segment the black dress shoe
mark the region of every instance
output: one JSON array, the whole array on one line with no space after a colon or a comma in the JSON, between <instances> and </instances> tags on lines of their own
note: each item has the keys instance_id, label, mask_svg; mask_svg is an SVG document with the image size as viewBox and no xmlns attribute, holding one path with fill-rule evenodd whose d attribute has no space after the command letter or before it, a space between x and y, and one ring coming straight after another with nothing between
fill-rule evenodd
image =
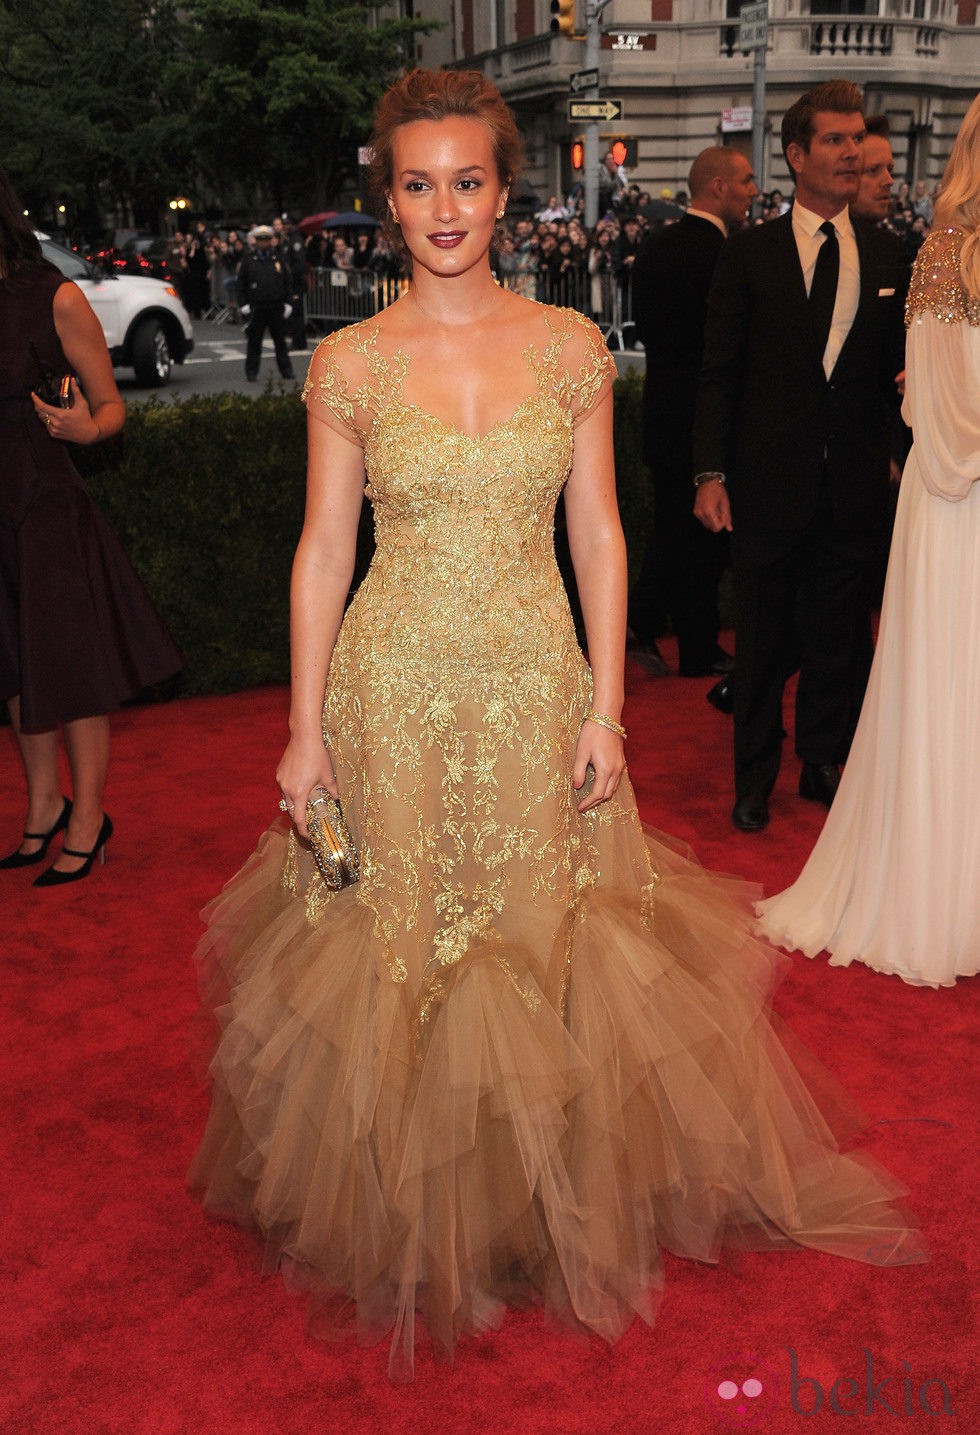
<instances>
[{"instance_id":1,"label":"black dress shoe","mask_svg":"<svg viewBox=\"0 0 980 1435\"><path fill-rule=\"evenodd\" d=\"M768 824L770 817L767 794L757 793L747 795L737 800L732 811L732 822L740 831L755 832L763 830Z\"/></svg>"},{"instance_id":2,"label":"black dress shoe","mask_svg":"<svg viewBox=\"0 0 980 1435\"><path fill-rule=\"evenodd\" d=\"M668 676L670 672L669 666L661 654L656 642L645 643L638 641L632 641L627 646L627 653L632 660L644 669L649 675L657 677Z\"/></svg>"},{"instance_id":3,"label":"black dress shoe","mask_svg":"<svg viewBox=\"0 0 980 1435\"><path fill-rule=\"evenodd\" d=\"M819 802L830 808L840 783L840 771L836 764L822 764L804 763L801 769L799 784L799 795L805 799Z\"/></svg>"},{"instance_id":4,"label":"black dress shoe","mask_svg":"<svg viewBox=\"0 0 980 1435\"><path fill-rule=\"evenodd\" d=\"M70 799L63 797L63 804L61 812L53 826L44 833L23 832L23 840L39 841L42 845L32 853L24 854L18 849L0 861L0 869L13 869L40 863L45 857L49 846L55 835L66 829L72 810L72 803Z\"/></svg>"},{"instance_id":5,"label":"black dress shoe","mask_svg":"<svg viewBox=\"0 0 980 1435\"><path fill-rule=\"evenodd\" d=\"M706 694L706 700L718 711L726 715L732 715L734 704L734 685L731 677L725 677L711 687Z\"/></svg>"}]
</instances>

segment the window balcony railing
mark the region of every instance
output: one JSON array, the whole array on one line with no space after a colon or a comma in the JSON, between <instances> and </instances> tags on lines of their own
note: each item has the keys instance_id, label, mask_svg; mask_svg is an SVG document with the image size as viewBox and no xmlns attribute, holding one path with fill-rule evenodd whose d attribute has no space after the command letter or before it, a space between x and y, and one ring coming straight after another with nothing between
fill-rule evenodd
<instances>
[{"instance_id":1,"label":"window balcony railing","mask_svg":"<svg viewBox=\"0 0 980 1435\"><path fill-rule=\"evenodd\" d=\"M812 55L870 56L886 56L892 53L893 30L891 24L871 22L833 22L814 24L811 29L809 50Z\"/></svg>"},{"instance_id":2,"label":"window balcony railing","mask_svg":"<svg viewBox=\"0 0 980 1435\"><path fill-rule=\"evenodd\" d=\"M915 41L915 53L917 57L930 58L938 58L940 51L940 31L937 27L927 26L917 27Z\"/></svg>"},{"instance_id":3,"label":"window balcony railing","mask_svg":"<svg viewBox=\"0 0 980 1435\"><path fill-rule=\"evenodd\" d=\"M811 56L853 58L914 56L926 60L940 59L944 30L938 25L885 22L875 19L832 19L808 20L795 28L804 30L803 46ZM738 46L739 28L737 24L726 24L719 28L719 56L727 58L744 58Z\"/></svg>"}]
</instances>

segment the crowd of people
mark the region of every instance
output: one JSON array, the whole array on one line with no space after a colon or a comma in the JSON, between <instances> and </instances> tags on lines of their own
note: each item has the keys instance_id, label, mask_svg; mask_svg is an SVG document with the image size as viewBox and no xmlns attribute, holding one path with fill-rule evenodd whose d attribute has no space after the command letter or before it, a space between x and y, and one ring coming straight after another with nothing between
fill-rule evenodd
<instances>
[{"instance_id":1,"label":"crowd of people","mask_svg":"<svg viewBox=\"0 0 980 1435\"><path fill-rule=\"evenodd\" d=\"M603 324L620 314L629 320L632 265L645 237L682 217L688 206L687 190L662 189L655 195L629 179L608 153L601 166L599 189L600 219L590 230L585 223L584 186L577 182L565 198L552 193L541 209L526 212L511 206L497 225L490 267L499 281L528 297L572 307ZM291 303L297 308L307 303L316 271L336 271L395 281L407 274L407 260L369 214L360 225L323 226L307 233L287 215L272 220L273 245L282 251L292 279ZM165 252L170 272L192 317L202 317L215 307L236 313L236 278L242 261L254 246L255 226L220 230L199 219L191 231L174 233ZM938 190L922 180L895 184L883 225L903 242L910 264L928 234ZM789 211L790 201L778 187L757 197L748 222L761 225Z\"/></svg>"}]
</instances>

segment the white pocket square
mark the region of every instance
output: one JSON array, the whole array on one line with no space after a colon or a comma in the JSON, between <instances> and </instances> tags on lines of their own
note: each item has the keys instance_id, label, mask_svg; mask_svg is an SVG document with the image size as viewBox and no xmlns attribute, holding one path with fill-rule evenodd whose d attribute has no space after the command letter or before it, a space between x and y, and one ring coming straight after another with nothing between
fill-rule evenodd
<instances>
[{"instance_id":1,"label":"white pocket square","mask_svg":"<svg viewBox=\"0 0 980 1435\"><path fill-rule=\"evenodd\" d=\"M895 288L882 288L878 290L878 297L893 297L896 291Z\"/></svg>"}]
</instances>

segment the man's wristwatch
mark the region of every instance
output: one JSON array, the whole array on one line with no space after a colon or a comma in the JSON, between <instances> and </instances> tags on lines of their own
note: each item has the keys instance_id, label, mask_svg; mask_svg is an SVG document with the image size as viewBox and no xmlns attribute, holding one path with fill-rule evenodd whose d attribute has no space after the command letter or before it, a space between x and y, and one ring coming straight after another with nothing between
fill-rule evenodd
<instances>
[{"instance_id":1,"label":"man's wristwatch","mask_svg":"<svg viewBox=\"0 0 980 1435\"><path fill-rule=\"evenodd\" d=\"M726 482L725 473L713 471L706 471L696 475L693 480L693 484L696 489L701 487L704 484L713 481L720 482L723 486Z\"/></svg>"}]
</instances>

